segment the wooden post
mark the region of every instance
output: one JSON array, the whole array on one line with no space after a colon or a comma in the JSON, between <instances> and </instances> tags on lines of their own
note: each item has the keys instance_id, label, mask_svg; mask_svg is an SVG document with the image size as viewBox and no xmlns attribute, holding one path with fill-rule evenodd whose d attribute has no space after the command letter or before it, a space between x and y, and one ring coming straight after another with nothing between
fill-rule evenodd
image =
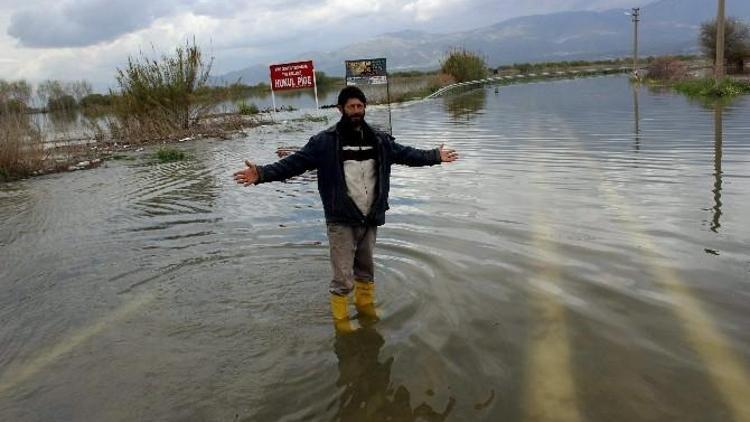
<instances>
[{"instance_id":1,"label":"wooden post","mask_svg":"<svg viewBox=\"0 0 750 422\"><path fill-rule=\"evenodd\" d=\"M725 0L718 0L718 10L716 22L716 36L715 79L718 80L725 76L724 57L725 35Z\"/></svg>"}]
</instances>

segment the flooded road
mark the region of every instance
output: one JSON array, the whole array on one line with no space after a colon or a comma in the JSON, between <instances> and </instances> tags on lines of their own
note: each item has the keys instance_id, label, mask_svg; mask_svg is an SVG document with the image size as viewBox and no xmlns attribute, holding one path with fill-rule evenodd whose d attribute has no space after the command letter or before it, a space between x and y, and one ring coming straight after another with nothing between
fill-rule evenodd
<instances>
[{"instance_id":1,"label":"flooded road","mask_svg":"<svg viewBox=\"0 0 750 422\"><path fill-rule=\"evenodd\" d=\"M327 125L321 121L257 127L236 140L179 144L190 155L187 161L159 164L145 153L95 170L45 176L0 187L0 421L238 420L242 421L303 420L716 421L750 421L750 309L750 99L743 98L721 108L694 103L678 95L634 88L620 76L477 89L430 101L394 106L393 131L399 142L428 149L444 143L462 153L459 163L427 168L394 167L387 224L378 231L376 270L379 322L346 336L336 336L329 316L327 287L330 275L325 225L313 175L250 188L237 187L230 176L246 158L269 164L279 146L299 145ZM367 110L373 121L386 121L385 108Z\"/></svg>"}]
</instances>

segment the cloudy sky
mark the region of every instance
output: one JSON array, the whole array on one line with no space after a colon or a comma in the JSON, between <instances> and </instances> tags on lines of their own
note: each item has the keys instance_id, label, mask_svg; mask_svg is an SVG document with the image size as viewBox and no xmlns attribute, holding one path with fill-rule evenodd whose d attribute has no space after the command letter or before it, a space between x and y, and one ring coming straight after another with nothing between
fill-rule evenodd
<instances>
[{"instance_id":1,"label":"cloudy sky","mask_svg":"<svg viewBox=\"0 0 750 422\"><path fill-rule=\"evenodd\" d=\"M194 36L207 53L215 57L214 74L220 74L257 64L292 58L297 54L312 51L325 51L384 33L409 29L437 32L447 32L490 25L515 16L571 10L598 10L616 7L627 7L650 2L646 0L310 0L303 1L271 0L0 0L0 79L24 79L34 82L46 79L74 80L87 79L100 89L112 83L115 69L140 50L164 52Z\"/></svg>"}]
</instances>

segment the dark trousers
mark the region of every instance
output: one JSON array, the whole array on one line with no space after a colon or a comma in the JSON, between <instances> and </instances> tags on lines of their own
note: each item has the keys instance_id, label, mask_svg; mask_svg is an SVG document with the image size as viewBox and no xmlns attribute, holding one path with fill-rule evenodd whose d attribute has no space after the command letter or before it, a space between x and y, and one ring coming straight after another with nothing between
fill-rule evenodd
<instances>
[{"instance_id":1,"label":"dark trousers","mask_svg":"<svg viewBox=\"0 0 750 422\"><path fill-rule=\"evenodd\" d=\"M329 289L330 293L341 295L346 295L351 292L354 286L354 280L368 282L374 282L374 269L373 254L376 238L377 226L351 226L339 224L327 224L327 232L330 248L330 258L333 275Z\"/></svg>"}]
</instances>

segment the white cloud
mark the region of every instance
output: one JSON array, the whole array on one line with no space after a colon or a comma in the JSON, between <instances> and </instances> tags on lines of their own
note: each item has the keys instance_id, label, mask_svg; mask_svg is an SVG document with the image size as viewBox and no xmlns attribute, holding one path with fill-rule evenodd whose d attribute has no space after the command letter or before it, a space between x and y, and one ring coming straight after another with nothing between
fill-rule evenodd
<instances>
[{"instance_id":1,"label":"white cloud","mask_svg":"<svg viewBox=\"0 0 750 422\"><path fill-rule=\"evenodd\" d=\"M410 0L406 2L395 0L313 0L302 2L287 0L81 0L30 0L21 4L16 0L0 0L0 78L11 79L22 78L35 81L46 79L89 79L99 88L113 84L115 68L124 64L129 55L137 54L139 50L165 52L194 36L208 54L216 57L215 73L221 73L258 63L266 63L311 51L324 51L387 32L411 29L446 32L491 24L517 15L570 8L605 8L610 5L621 5L624 0L539 0L532 2L518 2L507 0Z\"/></svg>"}]
</instances>

